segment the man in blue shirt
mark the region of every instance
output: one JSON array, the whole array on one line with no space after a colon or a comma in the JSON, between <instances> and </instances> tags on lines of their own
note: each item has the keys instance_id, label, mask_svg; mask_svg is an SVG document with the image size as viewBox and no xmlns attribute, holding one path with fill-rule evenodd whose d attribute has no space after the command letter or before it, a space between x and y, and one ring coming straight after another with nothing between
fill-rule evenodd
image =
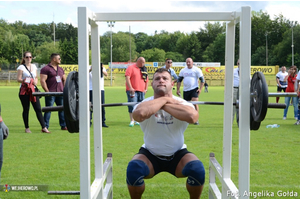
<instances>
[{"instance_id":1,"label":"man in blue shirt","mask_svg":"<svg viewBox=\"0 0 300 200\"><path fill-rule=\"evenodd\" d=\"M163 68L166 68L170 73L171 75L174 79L173 83L176 83L178 78L178 77L175 71L173 71L175 70L171 68L172 66L172 59L168 58L167 58L165 62L165 66L161 67Z\"/></svg>"}]
</instances>

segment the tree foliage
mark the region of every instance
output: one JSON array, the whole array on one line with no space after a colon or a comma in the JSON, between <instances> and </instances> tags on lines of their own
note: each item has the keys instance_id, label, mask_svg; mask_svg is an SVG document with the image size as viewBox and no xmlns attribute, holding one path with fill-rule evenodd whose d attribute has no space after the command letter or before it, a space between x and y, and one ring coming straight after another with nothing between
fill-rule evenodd
<instances>
[{"instance_id":1,"label":"tree foliage","mask_svg":"<svg viewBox=\"0 0 300 200\"><path fill-rule=\"evenodd\" d=\"M146 61L164 62L165 58L170 58L176 62L183 62L187 57L191 57L196 62L220 62L223 66L225 63L225 53L226 23L220 22L206 22L204 27L199 27L199 31L187 34L179 31L172 33L163 30L159 34L156 30L152 36L142 32L134 34L127 32L119 32L115 33L107 32L100 36L100 51L101 62L106 63L111 62L111 49L112 51L112 62L123 62L134 61L140 56L145 57ZM56 52L61 53L62 63L67 64L78 64L78 29L71 24L56 23L27 24L21 21L17 21L13 23L9 23L4 19L0 19L0 65L3 69L3 64L12 63L16 63L17 59L21 60L23 51L31 51L35 59L32 61L43 64L48 63L50 54ZM295 65L300 66L300 28L298 24L287 19L281 14L276 15L272 20L267 12L259 11L252 11L251 34L251 57L252 65L265 65L268 58L268 65L283 65L290 66L293 58ZM240 25L238 22L235 27L235 59L239 58L239 31ZM293 30L294 55L292 58L292 31ZM55 29L55 46L54 43L54 27Z\"/></svg>"}]
</instances>

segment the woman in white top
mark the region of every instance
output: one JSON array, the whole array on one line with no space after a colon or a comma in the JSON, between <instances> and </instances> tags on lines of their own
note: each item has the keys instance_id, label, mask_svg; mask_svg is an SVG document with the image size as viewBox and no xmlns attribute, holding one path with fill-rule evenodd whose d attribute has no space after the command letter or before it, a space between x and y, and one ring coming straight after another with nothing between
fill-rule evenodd
<instances>
[{"instance_id":1,"label":"woman in white top","mask_svg":"<svg viewBox=\"0 0 300 200\"><path fill-rule=\"evenodd\" d=\"M34 86L36 85L38 81L37 74L37 67L33 64L31 63L32 59L32 53L27 51L23 54L23 58L21 64L17 69L17 81L21 83L20 87L19 98L21 102L23 108L23 112L22 114L23 120L25 127L25 133L31 133L29 126L28 120L30 104L30 94L24 92L28 84L33 84ZM31 101L31 103L36 113L37 118L39 121L42 128L42 132L46 133L50 133L46 127L44 119L42 114L41 107L39 99L39 97L36 97L36 101Z\"/></svg>"}]
</instances>

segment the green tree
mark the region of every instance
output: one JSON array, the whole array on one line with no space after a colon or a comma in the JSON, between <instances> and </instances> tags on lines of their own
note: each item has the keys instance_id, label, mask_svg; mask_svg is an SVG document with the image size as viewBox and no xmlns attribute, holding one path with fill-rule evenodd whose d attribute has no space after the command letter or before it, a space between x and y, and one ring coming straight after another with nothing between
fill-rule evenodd
<instances>
[{"instance_id":1,"label":"green tree","mask_svg":"<svg viewBox=\"0 0 300 200\"><path fill-rule=\"evenodd\" d=\"M146 47L146 43L149 36L146 34L142 32L140 32L134 35L135 40L136 48L137 53L140 53L147 48L144 47Z\"/></svg>"},{"instance_id":2,"label":"green tree","mask_svg":"<svg viewBox=\"0 0 300 200\"><path fill-rule=\"evenodd\" d=\"M115 62L128 62L130 59L130 50L129 46L131 46L131 59L134 60L137 58L136 46L134 37L131 37L131 41L130 43L129 37L129 33L119 32L117 33L112 33L112 46L113 44L112 51L112 61ZM107 63L110 62L111 56L111 49L110 47L111 43L111 39L110 32L106 32L101 38L100 36L100 43L101 59L103 63Z\"/></svg>"},{"instance_id":3,"label":"green tree","mask_svg":"<svg viewBox=\"0 0 300 200\"><path fill-rule=\"evenodd\" d=\"M69 64L78 64L78 44L77 39L75 40L71 37L69 41L67 38L65 38L62 43L61 41L59 44L60 53L62 61L62 63Z\"/></svg>"},{"instance_id":4,"label":"green tree","mask_svg":"<svg viewBox=\"0 0 300 200\"><path fill-rule=\"evenodd\" d=\"M177 42L176 47L176 51L180 53L184 56L185 59L189 57L191 57L196 63L196 61L199 62L202 60L201 49L201 42L199 41L195 32L192 32L189 36L188 34L183 37L180 37Z\"/></svg>"},{"instance_id":5,"label":"green tree","mask_svg":"<svg viewBox=\"0 0 300 200\"><path fill-rule=\"evenodd\" d=\"M140 56L145 58L146 62L165 62L165 55L166 55L165 51L161 49L154 48L152 49L148 49L144 51L141 52Z\"/></svg>"},{"instance_id":6,"label":"green tree","mask_svg":"<svg viewBox=\"0 0 300 200\"><path fill-rule=\"evenodd\" d=\"M171 59L175 62L183 62L185 59L183 55L177 52L166 52L166 58L170 58Z\"/></svg>"},{"instance_id":7,"label":"green tree","mask_svg":"<svg viewBox=\"0 0 300 200\"><path fill-rule=\"evenodd\" d=\"M203 54L202 59L203 57L203 62L219 62L222 64L220 65L225 65L225 41L226 35L222 33L217 36L214 42L207 47Z\"/></svg>"},{"instance_id":8,"label":"green tree","mask_svg":"<svg viewBox=\"0 0 300 200\"><path fill-rule=\"evenodd\" d=\"M36 53L36 57L34 61L38 63L48 64L50 61L50 55L53 53L60 53L59 45L59 41L55 46L53 42L46 42L44 43L38 47L37 48ZM63 62L65 63L64 60Z\"/></svg>"}]
</instances>

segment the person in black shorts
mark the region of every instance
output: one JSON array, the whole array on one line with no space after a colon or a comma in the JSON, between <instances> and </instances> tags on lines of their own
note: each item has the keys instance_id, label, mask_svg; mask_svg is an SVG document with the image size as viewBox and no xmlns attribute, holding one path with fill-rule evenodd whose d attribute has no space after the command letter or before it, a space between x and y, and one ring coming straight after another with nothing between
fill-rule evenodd
<instances>
[{"instance_id":1,"label":"person in black shorts","mask_svg":"<svg viewBox=\"0 0 300 200\"><path fill-rule=\"evenodd\" d=\"M205 170L203 165L196 155L188 151L184 141L184 132L190 123L194 123L198 120L199 114L192 104L172 94L172 88L174 84L170 73L164 68L158 68L154 74L152 85L154 92L154 96L149 97L138 104L133 109L133 119L140 122L140 126L144 134L144 143L138 152L128 164L126 180L129 193L131 198L137 199L141 198L145 188L145 184L144 179L152 178L161 172L168 172L178 178L187 177L186 187L190 198L200 198L203 188L205 180Z\"/></svg>"}]
</instances>

